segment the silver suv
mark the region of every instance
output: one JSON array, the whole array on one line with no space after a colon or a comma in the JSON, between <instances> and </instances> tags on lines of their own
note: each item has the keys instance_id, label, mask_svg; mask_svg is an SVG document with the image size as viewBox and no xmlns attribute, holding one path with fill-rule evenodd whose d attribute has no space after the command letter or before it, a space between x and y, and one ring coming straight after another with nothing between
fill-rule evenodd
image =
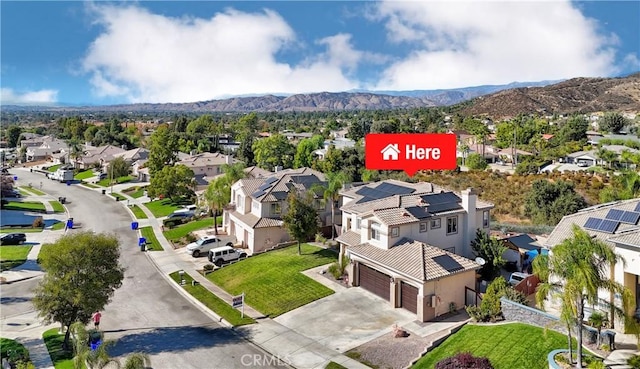
<instances>
[{"instance_id":1,"label":"silver suv","mask_svg":"<svg viewBox=\"0 0 640 369\"><path fill-rule=\"evenodd\" d=\"M217 266L221 266L222 264L246 258L247 254L243 251L236 249L231 246L223 246L210 250L208 256L209 261Z\"/></svg>"}]
</instances>

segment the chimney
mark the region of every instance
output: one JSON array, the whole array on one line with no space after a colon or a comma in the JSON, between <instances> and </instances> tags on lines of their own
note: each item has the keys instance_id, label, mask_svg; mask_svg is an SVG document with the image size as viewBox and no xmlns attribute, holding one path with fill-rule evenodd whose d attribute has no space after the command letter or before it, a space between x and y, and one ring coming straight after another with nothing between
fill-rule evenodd
<instances>
[{"instance_id":1,"label":"chimney","mask_svg":"<svg viewBox=\"0 0 640 369\"><path fill-rule=\"evenodd\" d=\"M461 193L462 206L465 212L459 226L462 226L464 251L462 255L468 258L473 258L473 252L470 246L471 242L474 240L477 226L477 214L476 210L477 194L476 190L472 188L465 189Z\"/></svg>"},{"instance_id":2,"label":"chimney","mask_svg":"<svg viewBox=\"0 0 640 369\"><path fill-rule=\"evenodd\" d=\"M275 166L274 171L276 173L283 170L283 167L281 166Z\"/></svg>"},{"instance_id":3,"label":"chimney","mask_svg":"<svg viewBox=\"0 0 640 369\"><path fill-rule=\"evenodd\" d=\"M225 163L229 165L233 164L232 163L233 156L230 154L228 155L226 155L225 159Z\"/></svg>"},{"instance_id":4,"label":"chimney","mask_svg":"<svg viewBox=\"0 0 640 369\"><path fill-rule=\"evenodd\" d=\"M127 145L123 144L122 146L121 144L121 148L124 150L127 150Z\"/></svg>"}]
</instances>

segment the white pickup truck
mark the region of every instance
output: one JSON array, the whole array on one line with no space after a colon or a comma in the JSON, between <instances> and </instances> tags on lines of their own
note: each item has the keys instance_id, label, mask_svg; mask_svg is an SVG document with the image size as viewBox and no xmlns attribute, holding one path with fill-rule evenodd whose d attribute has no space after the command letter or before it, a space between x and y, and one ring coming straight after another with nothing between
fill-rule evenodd
<instances>
[{"instance_id":1,"label":"white pickup truck","mask_svg":"<svg viewBox=\"0 0 640 369\"><path fill-rule=\"evenodd\" d=\"M73 170L67 169L59 169L54 172L47 175L48 179L56 180L62 182L72 181L74 178L74 174Z\"/></svg>"}]
</instances>

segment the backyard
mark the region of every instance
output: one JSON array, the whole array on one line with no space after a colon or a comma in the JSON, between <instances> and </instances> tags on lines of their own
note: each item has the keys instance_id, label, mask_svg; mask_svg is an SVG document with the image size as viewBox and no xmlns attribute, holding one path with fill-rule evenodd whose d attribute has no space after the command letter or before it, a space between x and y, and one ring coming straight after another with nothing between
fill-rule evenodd
<instances>
[{"instance_id":1,"label":"backyard","mask_svg":"<svg viewBox=\"0 0 640 369\"><path fill-rule=\"evenodd\" d=\"M512 323L510 324L488 325L476 325L468 324L437 347L428 353L413 366L414 369L433 368L438 361L461 352L470 352L473 356L487 357L496 369L545 369L549 367L546 359L548 353L554 350L567 347L567 336L554 331L520 323Z\"/></svg>"},{"instance_id":2,"label":"backyard","mask_svg":"<svg viewBox=\"0 0 640 369\"><path fill-rule=\"evenodd\" d=\"M27 256L32 247L33 246L29 246L20 245L16 246L0 246L0 271L8 270L16 267L23 264L27 260Z\"/></svg>"},{"instance_id":3,"label":"backyard","mask_svg":"<svg viewBox=\"0 0 640 369\"><path fill-rule=\"evenodd\" d=\"M207 278L233 295L238 295L244 292L247 305L272 318L334 293L332 290L302 274L301 271L337 261L337 256L333 251L306 244L302 244L302 255L297 255L297 245L251 257L245 260L227 266L208 275Z\"/></svg>"}]
</instances>

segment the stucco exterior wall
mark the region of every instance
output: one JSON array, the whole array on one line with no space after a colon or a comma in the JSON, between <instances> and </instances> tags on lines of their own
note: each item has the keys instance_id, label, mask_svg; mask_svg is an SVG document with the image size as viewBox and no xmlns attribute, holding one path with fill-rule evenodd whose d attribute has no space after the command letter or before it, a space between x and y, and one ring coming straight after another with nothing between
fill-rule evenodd
<instances>
[{"instance_id":1,"label":"stucco exterior wall","mask_svg":"<svg viewBox=\"0 0 640 369\"><path fill-rule=\"evenodd\" d=\"M425 303L429 305L428 297L431 295L436 295L437 303L435 307L435 317L449 312L450 303L454 302L456 310L465 307L465 286L470 288L475 289L475 271L472 270L452 275L441 279L425 282L423 289L423 294L425 297Z\"/></svg>"},{"instance_id":2,"label":"stucco exterior wall","mask_svg":"<svg viewBox=\"0 0 640 369\"><path fill-rule=\"evenodd\" d=\"M276 227L271 227L267 228L258 228L254 230L253 245L252 249L251 249L254 253L263 251L272 247L279 243L289 241L290 237L284 228Z\"/></svg>"}]
</instances>

